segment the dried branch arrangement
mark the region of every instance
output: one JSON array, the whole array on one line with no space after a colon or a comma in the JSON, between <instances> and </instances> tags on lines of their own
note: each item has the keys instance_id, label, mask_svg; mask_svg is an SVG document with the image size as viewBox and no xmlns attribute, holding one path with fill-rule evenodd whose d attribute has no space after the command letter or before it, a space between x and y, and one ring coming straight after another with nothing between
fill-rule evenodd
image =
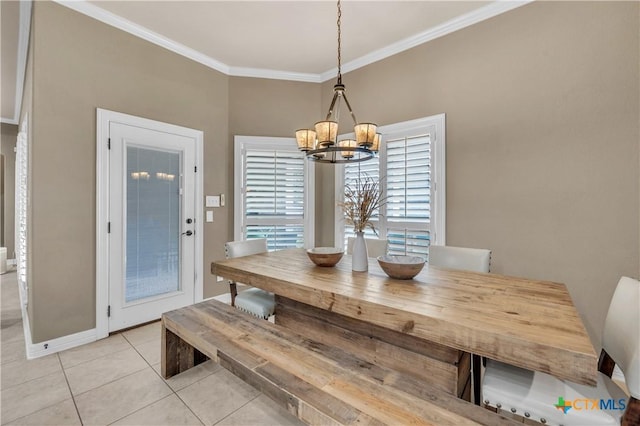
<instances>
[{"instance_id":1,"label":"dried branch arrangement","mask_svg":"<svg viewBox=\"0 0 640 426\"><path fill-rule=\"evenodd\" d=\"M366 174L353 183L345 185L344 202L338 203L344 212L347 223L354 226L354 232L363 232L368 225L377 236L377 232L371 221L371 219L375 212L385 203L380 188L379 181Z\"/></svg>"}]
</instances>

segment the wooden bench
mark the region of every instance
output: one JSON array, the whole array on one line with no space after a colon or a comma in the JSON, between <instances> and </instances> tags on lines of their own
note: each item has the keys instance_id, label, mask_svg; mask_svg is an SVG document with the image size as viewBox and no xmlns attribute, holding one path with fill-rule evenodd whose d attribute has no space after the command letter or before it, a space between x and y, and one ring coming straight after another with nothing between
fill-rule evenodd
<instances>
[{"instance_id":1,"label":"wooden bench","mask_svg":"<svg viewBox=\"0 0 640 426\"><path fill-rule=\"evenodd\" d=\"M427 385L417 375L391 368L388 363L374 364L364 357L324 343L311 337L298 334L279 325L252 317L218 301L212 300L162 314L162 374L166 379L210 358L262 392L307 424L435 424L440 425L483 424L490 425L513 424L511 420L474 405L440 389Z\"/></svg>"}]
</instances>

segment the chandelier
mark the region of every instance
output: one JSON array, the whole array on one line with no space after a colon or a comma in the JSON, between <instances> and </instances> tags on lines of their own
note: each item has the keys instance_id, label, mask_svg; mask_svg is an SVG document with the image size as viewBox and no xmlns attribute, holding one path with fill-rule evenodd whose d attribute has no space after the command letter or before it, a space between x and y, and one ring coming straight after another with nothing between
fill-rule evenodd
<instances>
[{"instance_id":1,"label":"chandelier","mask_svg":"<svg viewBox=\"0 0 640 426\"><path fill-rule=\"evenodd\" d=\"M377 125L372 123L358 123L346 95L345 86L342 82L341 67L341 1L337 0L337 39L338 43L337 56L337 81L334 87L334 95L325 120L316 123L314 129L301 129L296 131L296 139L299 150L306 152L306 157L312 161L330 163L345 163L365 161L373 158L379 149L381 141L381 134L377 132ZM340 114L340 107L343 100L354 123L354 131L355 139L343 139L338 141L338 122Z\"/></svg>"}]
</instances>

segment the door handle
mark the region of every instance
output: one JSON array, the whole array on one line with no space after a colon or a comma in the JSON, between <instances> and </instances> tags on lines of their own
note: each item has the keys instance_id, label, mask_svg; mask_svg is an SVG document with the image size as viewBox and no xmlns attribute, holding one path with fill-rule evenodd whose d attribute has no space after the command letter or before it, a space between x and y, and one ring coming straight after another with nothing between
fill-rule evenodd
<instances>
[{"instance_id":1,"label":"door handle","mask_svg":"<svg viewBox=\"0 0 640 426\"><path fill-rule=\"evenodd\" d=\"M193 235L193 232L191 230L187 230L187 231L182 233L181 235L185 235L189 236Z\"/></svg>"}]
</instances>

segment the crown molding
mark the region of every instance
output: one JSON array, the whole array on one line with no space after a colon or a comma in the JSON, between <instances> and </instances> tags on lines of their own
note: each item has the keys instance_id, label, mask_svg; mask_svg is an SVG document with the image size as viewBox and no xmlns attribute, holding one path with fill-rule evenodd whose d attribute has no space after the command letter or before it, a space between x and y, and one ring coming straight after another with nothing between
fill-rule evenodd
<instances>
[{"instance_id":1,"label":"crown molding","mask_svg":"<svg viewBox=\"0 0 640 426\"><path fill-rule=\"evenodd\" d=\"M155 32L96 6L84 0L75 1L61 0L54 0L56 3L88 16L138 37L202 64L220 72L229 75L230 71L230 67L223 63L202 53L161 35Z\"/></svg>"},{"instance_id":2,"label":"crown molding","mask_svg":"<svg viewBox=\"0 0 640 426\"><path fill-rule=\"evenodd\" d=\"M459 16L423 32L404 39L385 47L372 52L342 65L342 72L344 73L358 69L391 56L472 25L533 2L535 0L498 0L474 11ZM322 82L328 81L337 75L337 67L319 74Z\"/></svg>"},{"instance_id":3,"label":"crown molding","mask_svg":"<svg viewBox=\"0 0 640 426\"><path fill-rule=\"evenodd\" d=\"M230 67L229 75L239 77L250 77L274 79L283 80L296 81L318 83L322 82L320 74L306 73L299 73L295 72L274 70L254 68L238 67Z\"/></svg>"},{"instance_id":4,"label":"crown molding","mask_svg":"<svg viewBox=\"0 0 640 426\"><path fill-rule=\"evenodd\" d=\"M12 118L8 118L4 117L0 118L0 122L4 123L17 125L19 122L21 110L23 92L26 69L27 56L29 41L31 19L32 1L24 1L20 1L19 16L18 42L16 63L16 82L14 106L14 113Z\"/></svg>"},{"instance_id":5,"label":"crown molding","mask_svg":"<svg viewBox=\"0 0 640 426\"><path fill-rule=\"evenodd\" d=\"M319 74L230 66L206 55L154 32L148 29L102 9L84 0L53 0L57 3L160 46L230 76L262 78L321 83L336 77L337 67ZM481 8L450 20L428 30L372 52L342 65L343 72L352 71L440 37L527 4L535 0L498 0Z\"/></svg>"},{"instance_id":6,"label":"crown molding","mask_svg":"<svg viewBox=\"0 0 640 426\"><path fill-rule=\"evenodd\" d=\"M16 119L10 118L6 118L2 117L1 119L0 117L0 123L6 124L17 125L18 125L18 121Z\"/></svg>"}]
</instances>

